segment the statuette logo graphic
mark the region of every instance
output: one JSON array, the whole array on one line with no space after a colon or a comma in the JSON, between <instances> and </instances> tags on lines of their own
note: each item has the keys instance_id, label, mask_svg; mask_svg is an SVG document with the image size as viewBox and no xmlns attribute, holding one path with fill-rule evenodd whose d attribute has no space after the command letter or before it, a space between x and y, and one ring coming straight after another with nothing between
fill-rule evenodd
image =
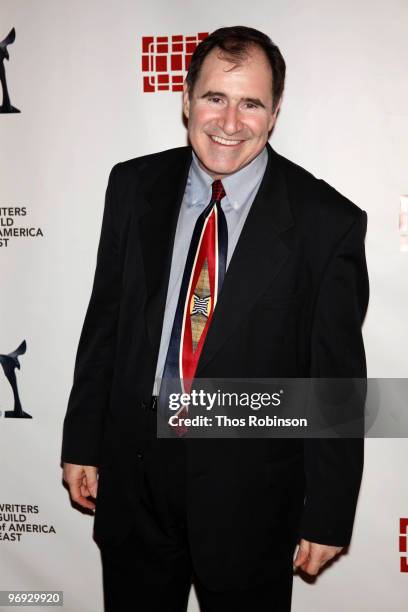
<instances>
[{"instance_id":1,"label":"statuette logo graphic","mask_svg":"<svg viewBox=\"0 0 408 612\"><path fill-rule=\"evenodd\" d=\"M7 47L12 44L15 40L15 28L12 28L8 35L0 43L0 80L2 88L3 94L3 99L2 104L0 107L0 113L20 113L20 110L11 105L6 79L6 75L4 63L5 59L9 60L9 55Z\"/></svg>"},{"instance_id":2,"label":"statuette logo graphic","mask_svg":"<svg viewBox=\"0 0 408 612\"><path fill-rule=\"evenodd\" d=\"M26 352L26 342L24 339L23 341L16 350L8 354L0 354L0 362L6 377L12 387L14 398L14 410L5 411L5 418L32 418L30 415L23 411L20 400L17 385L15 369L20 369L20 365L18 357Z\"/></svg>"}]
</instances>

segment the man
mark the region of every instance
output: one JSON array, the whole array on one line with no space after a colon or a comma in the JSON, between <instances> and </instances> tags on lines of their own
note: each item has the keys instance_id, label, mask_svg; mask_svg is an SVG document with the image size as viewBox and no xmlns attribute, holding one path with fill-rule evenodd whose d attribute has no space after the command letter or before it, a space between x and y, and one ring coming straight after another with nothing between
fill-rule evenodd
<instances>
[{"instance_id":1,"label":"man","mask_svg":"<svg viewBox=\"0 0 408 612\"><path fill-rule=\"evenodd\" d=\"M282 101L286 65L277 47L262 32L247 27L219 28L199 45L192 59L182 98L191 145L131 160L114 166L109 179L93 290L79 344L72 390L65 420L62 460L72 499L85 508L94 509L96 497L95 537L102 550L106 610L132 609L129 601L135 600L135 610L184 611L193 579L203 612L219 610L290 610L294 551L299 542L294 566L312 575L349 544L362 472L364 442L360 439L191 439L174 435L172 439L156 439L156 403L151 394L155 378L166 378L178 365L198 378L365 377L366 370L361 328L368 302L368 282L364 251L367 214L322 181L276 153L267 142ZM190 294L197 277L203 281L217 278L215 294ZM184 332L190 325L193 330L193 350ZM219 237L211 243L211 230Z\"/></svg>"}]
</instances>

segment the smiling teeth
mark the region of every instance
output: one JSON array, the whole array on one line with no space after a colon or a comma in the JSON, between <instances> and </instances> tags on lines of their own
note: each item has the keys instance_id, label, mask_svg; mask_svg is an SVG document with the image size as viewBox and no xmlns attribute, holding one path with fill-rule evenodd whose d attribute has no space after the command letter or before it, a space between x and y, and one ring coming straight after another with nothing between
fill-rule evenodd
<instances>
[{"instance_id":1,"label":"smiling teeth","mask_svg":"<svg viewBox=\"0 0 408 612\"><path fill-rule=\"evenodd\" d=\"M213 140L218 143L225 145L235 145L241 142L240 140L227 140L220 137L212 136L211 135L212 140Z\"/></svg>"}]
</instances>

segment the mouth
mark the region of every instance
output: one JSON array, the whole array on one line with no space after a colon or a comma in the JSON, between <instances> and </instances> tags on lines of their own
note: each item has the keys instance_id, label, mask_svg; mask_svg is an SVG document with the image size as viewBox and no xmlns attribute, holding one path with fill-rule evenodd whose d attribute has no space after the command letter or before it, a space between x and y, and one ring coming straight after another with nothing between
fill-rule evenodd
<instances>
[{"instance_id":1,"label":"mouth","mask_svg":"<svg viewBox=\"0 0 408 612\"><path fill-rule=\"evenodd\" d=\"M239 145L243 142L245 141L241 140L237 140L227 139L216 136L210 135L210 139L215 143L222 146L233 147L235 147Z\"/></svg>"}]
</instances>

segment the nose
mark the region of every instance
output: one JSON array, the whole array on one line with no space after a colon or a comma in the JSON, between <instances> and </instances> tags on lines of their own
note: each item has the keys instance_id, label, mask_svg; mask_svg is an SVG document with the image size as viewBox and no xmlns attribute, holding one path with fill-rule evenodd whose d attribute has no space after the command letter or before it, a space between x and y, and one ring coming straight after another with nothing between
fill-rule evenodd
<instances>
[{"instance_id":1,"label":"nose","mask_svg":"<svg viewBox=\"0 0 408 612\"><path fill-rule=\"evenodd\" d=\"M232 135L241 130L242 128L242 124L239 115L239 109L233 105L229 105L224 109L220 124L223 130L226 135Z\"/></svg>"}]
</instances>

